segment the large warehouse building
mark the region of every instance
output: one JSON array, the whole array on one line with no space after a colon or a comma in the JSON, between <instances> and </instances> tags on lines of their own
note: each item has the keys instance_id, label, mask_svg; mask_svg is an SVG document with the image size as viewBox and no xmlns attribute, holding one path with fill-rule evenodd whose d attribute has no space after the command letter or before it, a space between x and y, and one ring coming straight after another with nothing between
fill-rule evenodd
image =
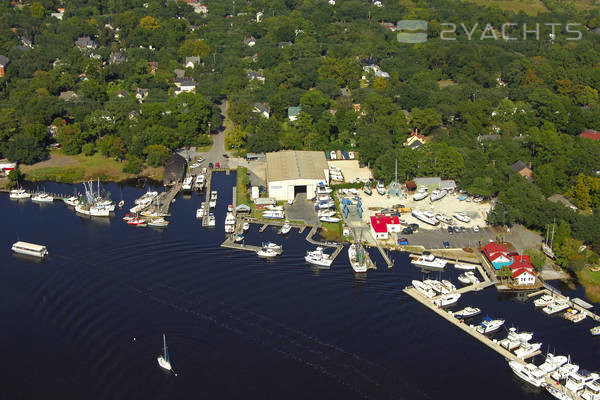
<instances>
[{"instance_id":1,"label":"large warehouse building","mask_svg":"<svg viewBox=\"0 0 600 400\"><path fill-rule=\"evenodd\" d=\"M298 193L305 193L308 199L315 197L316 186L320 183L328 183L329 174L329 170L324 152L316 151L281 151L266 154L266 172L268 196L274 198L279 201L286 201L293 200Z\"/></svg>"}]
</instances>

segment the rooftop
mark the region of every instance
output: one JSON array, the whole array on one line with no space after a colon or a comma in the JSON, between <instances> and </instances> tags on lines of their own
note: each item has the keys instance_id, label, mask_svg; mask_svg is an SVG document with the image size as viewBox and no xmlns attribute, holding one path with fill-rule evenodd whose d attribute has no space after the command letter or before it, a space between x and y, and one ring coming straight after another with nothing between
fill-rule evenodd
<instances>
[{"instance_id":1,"label":"rooftop","mask_svg":"<svg viewBox=\"0 0 600 400\"><path fill-rule=\"evenodd\" d=\"M377 233L387 233L387 224L401 224L398 216L375 215L370 217L371 225L373 229Z\"/></svg>"},{"instance_id":2,"label":"rooftop","mask_svg":"<svg viewBox=\"0 0 600 400\"><path fill-rule=\"evenodd\" d=\"M300 179L311 179L326 180L325 170L329 169L324 152L318 151L298 151L289 150L269 153L266 154L267 163L266 172L268 182L276 181Z\"/></svg>"}]
</instances>

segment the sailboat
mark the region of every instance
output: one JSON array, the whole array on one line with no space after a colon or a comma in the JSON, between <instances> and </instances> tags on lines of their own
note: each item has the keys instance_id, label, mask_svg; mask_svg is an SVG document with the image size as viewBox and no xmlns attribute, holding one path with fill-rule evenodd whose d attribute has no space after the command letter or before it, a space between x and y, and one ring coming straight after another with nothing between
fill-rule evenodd
<instances>
[{"instance_id":1,"label":"sailboat","mask_svg":"<svg viewBox=\"0 0 600 400\"><path fill-rule=\"evenodd\" d=\"M164 369L168 371L172 371L172 368L169 357L166 342L166 338L164 333L163 336L163 354L157 357L157 361L159 366Z\"/></svg>"}]
</instances>

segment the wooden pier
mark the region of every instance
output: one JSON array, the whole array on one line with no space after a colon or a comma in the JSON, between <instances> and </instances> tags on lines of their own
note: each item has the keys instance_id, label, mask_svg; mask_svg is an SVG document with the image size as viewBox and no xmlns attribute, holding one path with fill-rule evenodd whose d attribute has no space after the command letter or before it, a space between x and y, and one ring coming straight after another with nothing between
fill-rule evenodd
<instances>
[{"instance_id":1,"label":"wooden pier","mask_svg":"<svg viewBox=\"0 0 600 400\"><path fill-rule=\"evenodd\" d=\"M228 248L238 250L243 250L253 252L255 253L261 249L263 247L251 245L248 245L244 243L235 243L229 236L220 246L224 248Z\"/></svg>"},{"instance_id":2,"label":"wooden pier","mask_svg":"<svg viewBox=\"0 0 600 400\"><path fill-rule=\"evenodd\" d=\"M203 216L202 219L202 226L207 228L208 224L208 217L210 210L209 204L211 189L212 174L212 170L208 169L205 176L206 184L205 200L204 202L205 208L204 206L205 211Z\"/></svg>"}]
</instances>

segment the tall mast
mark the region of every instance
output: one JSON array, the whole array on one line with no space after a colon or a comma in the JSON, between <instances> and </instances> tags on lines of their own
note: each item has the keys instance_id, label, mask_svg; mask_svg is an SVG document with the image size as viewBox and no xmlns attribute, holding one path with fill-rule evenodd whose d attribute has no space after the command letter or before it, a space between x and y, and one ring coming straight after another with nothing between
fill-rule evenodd
<instances>
[{"instance_id":1,"label":"tall mast","mask_svg":"<svg viewBox=\"0 0 600 400\"><path fill-rule=\"evenodd\" d=\"M164 356L163 356L166 361L168 361L167 353L166 340L165 334L163 334L163 346Z\"/></svg>"}]
</instances>

